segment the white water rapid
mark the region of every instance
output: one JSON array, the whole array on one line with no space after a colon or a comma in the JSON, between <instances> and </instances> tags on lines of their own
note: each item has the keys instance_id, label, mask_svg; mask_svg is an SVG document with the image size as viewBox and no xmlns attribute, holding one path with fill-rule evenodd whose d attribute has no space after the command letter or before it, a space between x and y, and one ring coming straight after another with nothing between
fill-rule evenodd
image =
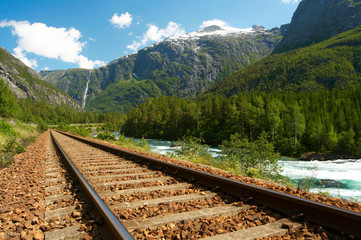
<instances>
[{"instance_id":1,"label":"white water rapid","mask_svg":"<svg viewBox=\"0 0 361 240\"><path fill-rule=\"evenodd\" d=\"M281 174L284 176L288 176L295 185L302 179L313 179L314 182L310 189L311 192L325 192L330 194L331 196L343 198L361 202L361 159L356 160L352 159L342 159L330 161L301 161L289 158L281 158L278 164L282 170ZM170 141L152 140L146 140L153 151L165 155L174 152L175 148L170 146L174 143ZM221 154L221 149L212 147L208 150L215 158ZM135 141L140 141L140 139L135 139Z\"/></svg>"}]
</instances>

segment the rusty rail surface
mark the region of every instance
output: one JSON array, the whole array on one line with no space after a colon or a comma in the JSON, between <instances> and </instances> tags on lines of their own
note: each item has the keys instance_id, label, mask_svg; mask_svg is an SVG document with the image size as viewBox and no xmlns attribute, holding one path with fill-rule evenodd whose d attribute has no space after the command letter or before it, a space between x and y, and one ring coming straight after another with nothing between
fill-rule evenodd
<instances>
[{"instance_id":1,"label":"rusty rail surface","mask_svg":"<svg viewBox=\"0 0 361 240\"><path fill-rule=\"evenodd\" d=\"M172 174L177 174L179 177L187 179L212 188L216 187L226 193L240 198L251 197L259 204L263 204L273 209L283 213L289 216L296 216L335 230L361 237L361 214L356 212L309 200L279 192L256 186L221 177L215 175L184 167L152 158L113 147L67 133L59 131L58 132L82 142L115 154L123 156L127 158L147 164Z\"/></svg>"},{"instance_id":2,"label":"rusty rail surface","mask_svg":"<svg viewBox=\"0 0 361 240\"><path fill-rule=\"evenodd\" d=\"M77 179L82 187L84 191L95 207L100 215L104 218L104 222L106 222L111 231L110 236L111 234L111 239L128 240L134 240L134 239L127 230L121 223L95 191L88 182L68 156L63 149L59 144L50 131L52 139L56 147L61 153L66 163L71 170L74 175Z\"/></svg>"}]
</instances>

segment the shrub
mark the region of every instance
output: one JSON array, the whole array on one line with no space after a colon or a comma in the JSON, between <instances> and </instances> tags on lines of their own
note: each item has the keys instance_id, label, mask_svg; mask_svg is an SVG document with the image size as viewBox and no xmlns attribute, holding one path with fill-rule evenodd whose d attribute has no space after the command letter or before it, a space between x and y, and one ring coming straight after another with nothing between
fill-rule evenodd
<instances>
[{"instance_id":1,"label":"shrub","mask_svg":"<svg viewBox=\"0 0 361 240\"><path fill-rule=\"evenodd\" d=\"M142 147L148 149L150 149L148 143L144 138L145 137L143 137L140 142L139 144L141 148Z\"/></svg>"},{"instance_id":2,"label":"shrub","mask_svg":"<svg viewBox=\"0 0 361 240\"><path fill-rule=\"evenodd\" d=\"M280 156L278 153L275 153L273 144L268 141L264 132L256 141L251 142L244 138L239 134L235 134L231 136L229 140L223 141L223 144L221 146L223 154L222 159L225 162L229 164L231 168L244 174L245 175L253 177L266 177L273 178L279 175L279 168L277 164L278 160Z\"/></svg>"},{"instance_id":3,"label":"shrub","mask_svg":"<svg viewBox=\"0 0 361 240\"><path fill-rule=\"evenodd\" d=\"M4 152L11 152L17 154L24 152L26 148L21 144L18 142L17 142L15 138L10 138L6 143L3 148L4 148Z\"/></svg>"},{"instance_id":4,"label":"shrub","mask_svg":"<svg viewBox=\"0 0 361 240\"><path fill-rule=\"evenodd\" d=\"M1 133L8 136L16 136L16 132L15 131L11 125L11 124L8 123L3 121L0 121L0 133Z\"/></svg>"},{"instance_id":5,"label":"shrub","mask_svg":"<svg viewBox=\"0 0 361 240\"><path fill-rule=\"evenodd\" d=\"M115 134L113 134L108 131L106 131L98 133L97 138L103 140L110 140L115 141L116 139L114 135Z\"/></svg>"},{"instance_id":6,"label":"shrub","mask_svg":"<svg viewBox=\"0 0 361 240\"><path fill-rule=\"evenodd\" d=\"M175 150L175 155L180 156L184 156L189 158L193 160L201 158L206 159L212 159L211 155L208 151L209 146L201 143L205 142L202 138L198 138L193 136L189 136L187 137L183 137L182 140L178 140L174 145L178 147Z\"/></svg>"},{"instance_id":7,"label":"shrub","mask_svg":"<svg viewBox=\"0 0 361 240\"><path fill-rule=\"evenodd\" d=\"M38 126L37 126L40 131L44 131L48 130L48 125L42 120L41 119L38 123Z\"/></svg>"}]
</instances>

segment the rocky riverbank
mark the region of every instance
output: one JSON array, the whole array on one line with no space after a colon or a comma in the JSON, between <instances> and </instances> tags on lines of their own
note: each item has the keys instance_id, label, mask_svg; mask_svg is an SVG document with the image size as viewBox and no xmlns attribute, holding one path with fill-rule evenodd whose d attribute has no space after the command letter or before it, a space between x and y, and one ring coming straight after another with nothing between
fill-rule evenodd
<instances>
[{"instance_id":1,"label":"rocky riverbank","mask_svg":"<svg viewBox=\"0 0 361 240\"><path fill-rule=\"evenodd\" d=\"M360 156L350 155L340 155L324 153L311 152L307 152L307 153L302 154L299 160L307 161L311 161L315 160L322 161L332 160L343 159L359 159L361 158Z\"/></svg>"}]
</instances>

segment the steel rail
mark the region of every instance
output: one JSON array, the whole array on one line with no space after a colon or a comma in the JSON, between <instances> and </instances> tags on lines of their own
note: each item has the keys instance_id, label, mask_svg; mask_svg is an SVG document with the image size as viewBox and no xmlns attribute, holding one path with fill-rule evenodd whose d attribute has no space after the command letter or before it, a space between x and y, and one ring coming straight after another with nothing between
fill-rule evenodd
<instances>
[{"instance_id":1,"label":"steel rail","mask_svg":"<svg viewBox=\"0 0 361 240\"><path fill-rule=\"evenodd\" d=\"M361 238L361 214L356 212L329 205L302 198L268 189L225 178L215 175L166 162L106 145L67 133L59 132L75 139L106 151L125 156L131 159L140 161L151 166L179 176L213 188L216 187L222 191L234 196L242 198L246 196L250 196L258 203L263 204L273 209L281 212L289 216L294 216L295 213L303 218L320 225L342 232L354 235Z\"/></svg>"},{"instance_id":2,"label":"steel rail","mask_svg":"<svg viewBox=\"0 0 361 240\"><path fill-rule=\"evenodd\" d=\"M52 131L50 131L52 139L56 146L64 157L66 163L69 167L83 188L86 194L100 214L104 219L104 220L108 225L111 231L111 235L112 235L111 239L126 240L134 240L134 239L127 230L120 222L118 219L94 190L69 157L52 134Z\"/></svg>"}]
</instances>

